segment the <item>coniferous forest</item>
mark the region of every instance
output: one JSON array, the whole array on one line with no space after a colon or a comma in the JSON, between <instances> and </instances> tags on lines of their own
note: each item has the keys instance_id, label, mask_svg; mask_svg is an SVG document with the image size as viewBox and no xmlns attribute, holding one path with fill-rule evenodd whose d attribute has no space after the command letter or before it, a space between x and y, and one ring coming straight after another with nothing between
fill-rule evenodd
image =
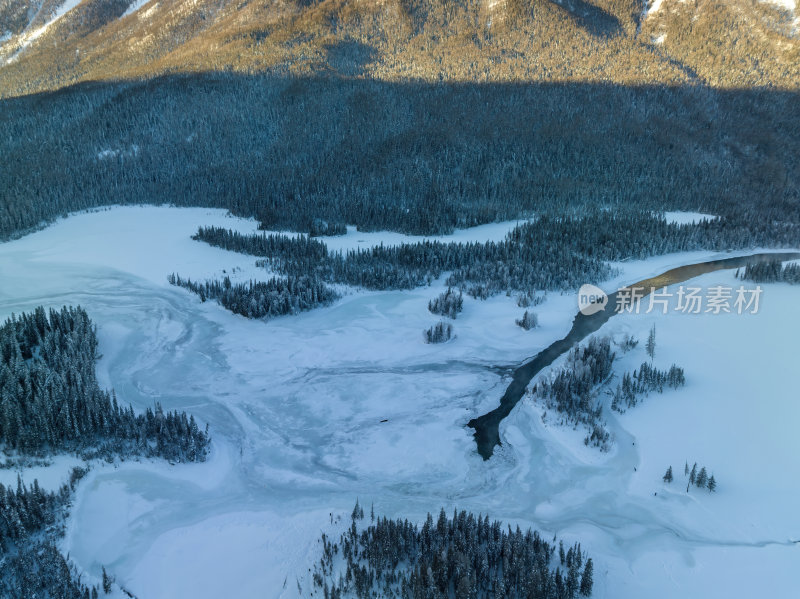
<instances>
[{"instance_id":1,"label":"coniferous forest","mask_svg":"<svg viewBox=\"0 0 800 599\"><path fill-rule=\"evenodd\" d=\"M96 379L97 341L96 329L86 312L80 307L64 307L60 310L37 308L33 312L14 315L0 327L0 439L7 452L13 450L24 456L37 455L45 456L60 452L78 452L85 458L112 459L133 456L159 457L173 461L204 461L208 452L209 438L207 431L200 430L194 418L183 412L164 412L158 404L141 415L120 406L114 394L101 389ZM98 589L85 585L55 545L62 532L74 485L89 470L77 467L72 472L69 485L65 485L56 493L43 491L35 480L28 488L19 479L16 489L0 486L0 596L53 599L97 599Z\"/></svg>"},{"instance_id":2,"label":"coniferous forest","mask_svg":"<svg viewBox=\"0 0 800 599\"><path fill-rule=\"evenodd\" d=\"M605 211L594 210L581 217L542 215L513 229L501 242L467 243L428 241L355 250L344 253L329 252L324 243L307 237L263 233L248 235L215 227L201 228L193 238L225 249L253 255L263 259L261 264L282 275L379 290L408 289L428 284L448 271L447 284L481 300L506 290L535 295L536 290L561 290L575 288L584 283L606 279L615 272L608 261L644 258L665 253L703 249L735 249L757 244L781 244L800 243L800 228L787 226L768 229L737 227L722 219L704 220L696 224L674 224L651 212L640 210Z\"/></svg>"},{"instance_id":3,"label":"coniferous forest","mask_svg":"<svg viewBox=\"0 0 800 599\"><path fill-rule=\"evenodd\" d=\"M43 491L35 480L31 486L27 486L19 479L15 489L0 484L0 588L0 597L56 599L98 599L98 589L82 584L80 576L58 550L54 543L60 535L69 509L70 494L76 482L87 472L82 468L74 468L69 485L63 485L58 492Z\"/></svg>"},{"instance_id":4,"label":"coniferous forest","mask_svg":"<svg viewBox=\"0 0 800 599\"><path fill-rule=\"evenodd\" d=\"M784 265L780 260L774 260L747 265L741 272L736 271L740 279L759 283L786 282L792 284L800 284L800 264L796 263L789 263Z\"/></svg>"},{"instance_id":5,"label":"coniferous forest","mask_svg":"<svg viewBox=\"0 0 800 599\"><path fill-rule=\"evenodd\" d=\"M591 595L593 584L593 562L578 544L565 549L563 542L545 541L537 531L504 528L499 521L490 522L489 517L456 510L450 519L442 509L435 521L430 513L421 528L405 520L371 516L371 523L365 527L359 527L359 522L365 518L363 508L356 502L350 528L335 541L322 534L323 556L313 572L314 585L326 599L382 597L404 599L493 599L497 597L512 599L569 599Z\"/></svg>"},{"instance_id":6,"label":"coniferous forest","mask_svg":"<svg viewBox=\"0 0 800 599\"><path fill-rule=\"evenodd\" d=\"M318 280L304 276L282 279L274 277L265 282L255 281L233 284L228 276L221 281L207 281L203 283L197 283L173 273L168 278L170 284L185 288L197 294L203 302L207 299L213 299L232 312L250 318L271 317L297 313L330 304L340 296L335 291Z\"/></svg>"},{"instance_id":7,"label":"coniferous forest","mask_svg":"<svg viewBox=\"0 0 800 599\"><path fill-rule=\"evenodd\" d=\"M418 234L440 234L479 224L542 214L579 214L598 206L608 210L696 210L721 216L725 228L752 236L752 248L764 232L778 246L785 229L793 226L796 239L798 216L798 93L774 89L715 89L701 85L626 85L611 83L537 81L533 82L417 81L404 75L396 82L357 77L287 76L280 70L253 76L212 73L103 84L88 83L46 94L2 100L0 115L0 188L7 192L0 208L0 239L10 238L72 211L109 205L170 201L176 205L217 207L260 220L265 228L317 233L322 220L335 232L343 222L367 230L393 230ZM623 55L614 50L614 63Z\"/></svg>"},{"instance_id":8,"label":"coniferous forest","mask_svg":"<svg viewBox=\"0 0 800 599\"><path fill-rule=\"evenodd\" d=\"M165 412L157 405L140 415L119 405L114 395L100 388L95 375L97 352L96 329L83 308L64 307L59 311L39 307L34 312L11 317L0 328L0 440L8 447L27 453L47 454L59 451L80 451L87 455L107 456L128 455L156 456L175 461L203 461L207 453L209 438L185 412Z\"/></svg>"}]
</instances>

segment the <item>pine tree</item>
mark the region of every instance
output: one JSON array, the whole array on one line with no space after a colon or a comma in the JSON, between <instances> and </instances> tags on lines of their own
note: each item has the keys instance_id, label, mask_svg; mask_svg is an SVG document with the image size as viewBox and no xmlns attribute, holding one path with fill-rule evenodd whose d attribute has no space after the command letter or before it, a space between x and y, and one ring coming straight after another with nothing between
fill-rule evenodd
<instances>
[{"instance_id":1,"label":"pine tree","mask_svg":"<svg viewBox=\"0 0 800 599\"><path fill-rule=\"evenodd\" d=\"M688 476L689 472L688 462L685 463L685 468L684 475L687 476Z\"/></svg>"},{"instance_id":2,"label":"pine tree","mask_svg":"<svg viewBox=\"0 0 800 599\"><path fill-rule=\"evenodd\" d=\"M538 318L536 313L526 310L524 314L522 319L517 319L516 322L517 325L526 330L530 330L538 326Z\"/></svg>"},{"instance_id":3,"label":"pine tree","mask_svg":"<svg viewBox=\"0 0 800 599\"><path fill-rule=\"evenodd\" d=\"M707 487L710 492L715 492L717 484L715 480L715 478L712 474L708 480L707 483Z\"/></svg>"},{"instance_id":4,"label":"pine tree","mask_svg":"<svg viewBox=\"0 0 800 599\"><path fill-rule=\"evenodd\" d=\"M589 558L586 563L583 574L581 579L580 588L580 593L585 596L591 595L593 584L593 563L591 558Z\"/></svg>"},{"instance_id":5,"label":"pine tree","mask_svg":"<svg viewBox=\"0 0 800 599\"><path fill-rule=\"evenodd\" d=\"M656 328L654 324L648 336L646 346L646 350L647 354L653 362L656 348Z\"/></svg>"},{"instance_id":6,"label":"pine tree","mask_svg":"<svg viewBox=\"0 0 800 599\"><path fill-rule=\"evenodd\" d=\"M107 573L105 568L103 565L102 570L102 584L103 590L105 594L109 594L112 589L112 581L111 577Z\"/></svg>"},{"instance_id":7,"label":"pine tree","mask_svg":"<svg viewBox=\"0 0 800 599\"><path fill-rule=\"evenodd\" d=\"M669 466L668 469L663 477L663 481L667 483L671 483L673 480L672 466Z\"/></svg>"},{"instance_id":8,"label":"pine tree","mask_svg":"<svg viewBox=\"0 0 800 599\"><path fill-rule=\"evenodd\" d=\"M708 479L706 468L702 467L697 476L695 482L696 486L702 488L706 486Z\"/></svg>"},{"instance_id":9,"label":"pine tree","mask_svg":"<svg viewBox=\"0 0 800 599\"><path fill-rule=\"evenodd\" d=\"M696 477L697 463L694 463L690 473L686 491L688 493L690 485L695 483Z\"/></svg>"}]
</instances>

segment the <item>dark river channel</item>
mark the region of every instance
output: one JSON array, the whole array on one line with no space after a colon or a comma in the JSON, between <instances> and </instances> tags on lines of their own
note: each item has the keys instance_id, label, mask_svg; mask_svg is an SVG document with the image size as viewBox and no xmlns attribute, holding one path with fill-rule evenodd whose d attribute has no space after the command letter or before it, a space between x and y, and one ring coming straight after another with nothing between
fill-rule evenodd
<instances>
[{"instance_id":1,"label":"dark river channel","mask_svg":"<svg viewBox=\"0 0 800 599\"><path fill-rule=\"evenodd\" d=\"M475 430L474 435L479 453L485 460L490 458L496 445L500 444L499 424L507 416L522 397L530 381L542 370L589 335L595 332L616 313L618 291L608 295L608 301L605 308L594 314L587 316L579 311L574 319L573 325L566 337L555 342L521 365L514 371L512 380L501 399L498 407L483 415L469 421L468 426ZM656 276L632 284L620 291L629 291L634 288L641 289L639 296L644 298L653 288L659 289L665 286L681 283L704 274L725 269L742 268L749 264L778 259L782 261L800 259L800 253L794 252L785 253L762 253L716 260L677 267Z\"/></svg>"}]
</instances>

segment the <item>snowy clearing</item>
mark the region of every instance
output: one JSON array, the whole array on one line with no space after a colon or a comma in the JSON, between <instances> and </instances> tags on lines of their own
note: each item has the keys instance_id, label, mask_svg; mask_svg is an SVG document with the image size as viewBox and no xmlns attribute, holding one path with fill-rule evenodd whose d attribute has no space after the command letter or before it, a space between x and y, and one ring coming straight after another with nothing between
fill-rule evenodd
<instances>
[{"instance_id":1,"label":"snowy clearing","mask_svg":"<svg viewBox=\"0 0 800 599\"><path fill-rule=\"evenodd\" d=\"M266 322L245 320L165 282L171 271L198 279L236 270L239 277L266 277L254 259L190 240L199 225L216 225L250 233L256 222L230 217L218 210L126 207L73 216L19 240L0 245L0 318L41 305L81 304L97 324L102 357L97 368L101 384L115 389L120 400L141 410L159 400L167 409L186 410L211 427L212 453L207 463L177 466L148 461L96 466L79 484L62 549L95 581L103 566L139 599L297 597L310 588L308 569L319 554L318 535L341 530L329 515L348 515L356 498L383 514L421 520L429 510L464 508L580 542L595 560L595 598L757 596L767 579L772 597L796 596L795 566L800 554L800 515L796 510L800 414L796 391L800 378L793 348L800 333L796 312L800 289L783 284L765 285L758 315L623 314L612 319L599 334L635 334L641 343L614 366L617 374L634 369L645 360L643 343L652 324L657 326L656 366L680 365L686 370L686 388L652 395L624 414L605 413L617 444L607 455L587 450L571 430L541 424L541 408L522 400L500 427L504 444L487 463L478 456L466 421L495 407L505 388L508 370L566 333L578 308L575 294L552 294L536 309L541 326L527 333L513 323L523 312L513 297L498 296L484 302L468 299L454 324L456 339L440 346L424 345L421 331L439 320L427 311L427 302L444 289L443 283L405 292L354 292L327 308ZM713 258L713 253L695 252L620 264L623 273L601 286L607 291L681 264ZM681 488L684 461L706 465L720 482L717 493ZM350 232L342 238L322 239L333 247L397 242L406 236ZM458 232L451 238L501 239L513 222ZM703 275L697 285L735 284L732 272ZM670 486L661 477L670 464L677 477Z\"/></svg>"},{"instance_id":2,"label":"snowy clearing","mask_svg":"<svg viewBox=\"0 0 800 599\"><path fill-rule=\"evenodd\" d=\"M151 1L149 0L133 0L126 10L121 16L120 18L123 18L137 11Z\"/></svg>"},{"instance_id":3,"label":"snowy clearing","mask_svg":"<svg viewBox=\"0 0 800 599\"><path fill-rule=\"evenodd\" d=\"M694 224L702 221L703 220L714 220L718 218L717 216L713 215L696 212L676 211L671 212L665 212L664 215L668 223L681 224ZM660 40L655 43L662 43L663 39Z\"/></svg>"}]
</instances>

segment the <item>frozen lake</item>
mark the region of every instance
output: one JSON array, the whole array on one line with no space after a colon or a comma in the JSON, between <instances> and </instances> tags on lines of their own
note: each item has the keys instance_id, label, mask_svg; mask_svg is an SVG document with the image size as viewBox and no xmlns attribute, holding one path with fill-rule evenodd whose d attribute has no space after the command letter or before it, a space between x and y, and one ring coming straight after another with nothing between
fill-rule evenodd
<instances>
[{"instance_id":1,"label":"frozen lake","mask_svg":"<svg viewBox=\"0 0 800 599\"><path fill-rule=\"evenodd\" d=\"M97 324L102 356L97 368L101 384L114 389L121 402L142 409L159 400L166 408L186 410L210 427L214 448L207 464L172 466L157 461L95 466L79 487L63 548L89 578L98 579L102 565L139 599L295 597L311 588L308 569L317 556L319 533L339 530L330 517L349 513L356 498L379 513L421 520L429 510L464 508L580 542L595 560L595 597L758 597L768 582L773 597L796 597L794 570L800 556L800 517L795 508L800 470L797 460L800 374L795 349L800 327L796 312L800 288L766 285L758 315L619 315L601 329L601 334L633 334L643 340L654 322L658 328L657 366L681 365L687 373L687 387L651 397L625 415L606 414L617 443L608 455L583 447L584 432L542 424L540 408L523 399L499 427L503 445L488 462L479 457L467 421L496 407L509 381L510 369L569 332L576 309L576 296L551 294L537 310L541 327L527 333L513 323L523 312L512 297L496 297L484 302L468 300L455 323L456 339L440 346L424 345L421 332L439 319L427 312L427 302L443 289L443 283L407 292L353 292L328 308L266 322L247 321L165 282L169 272L199 278L234 272L234 278L266 277L249 258L189 240L200 224L255 230L255 223L227 217L219 210L127 207L72 217L0 248L0 317L46 305L81 304ZM715 258L715 254L698 252L622 264L623 274L603 288L612 289L682 264ZM720 482L717 494L681 489L684 461L706 464ZM632 370L645 360L642 344L616 364L616 371ZM501 238L514 222L469 232L474 240ZM732 272L703 274L702 285L735 284ZM680 475L670 488L660 481L669 464Z\"/></svg>"}]
</instances>

